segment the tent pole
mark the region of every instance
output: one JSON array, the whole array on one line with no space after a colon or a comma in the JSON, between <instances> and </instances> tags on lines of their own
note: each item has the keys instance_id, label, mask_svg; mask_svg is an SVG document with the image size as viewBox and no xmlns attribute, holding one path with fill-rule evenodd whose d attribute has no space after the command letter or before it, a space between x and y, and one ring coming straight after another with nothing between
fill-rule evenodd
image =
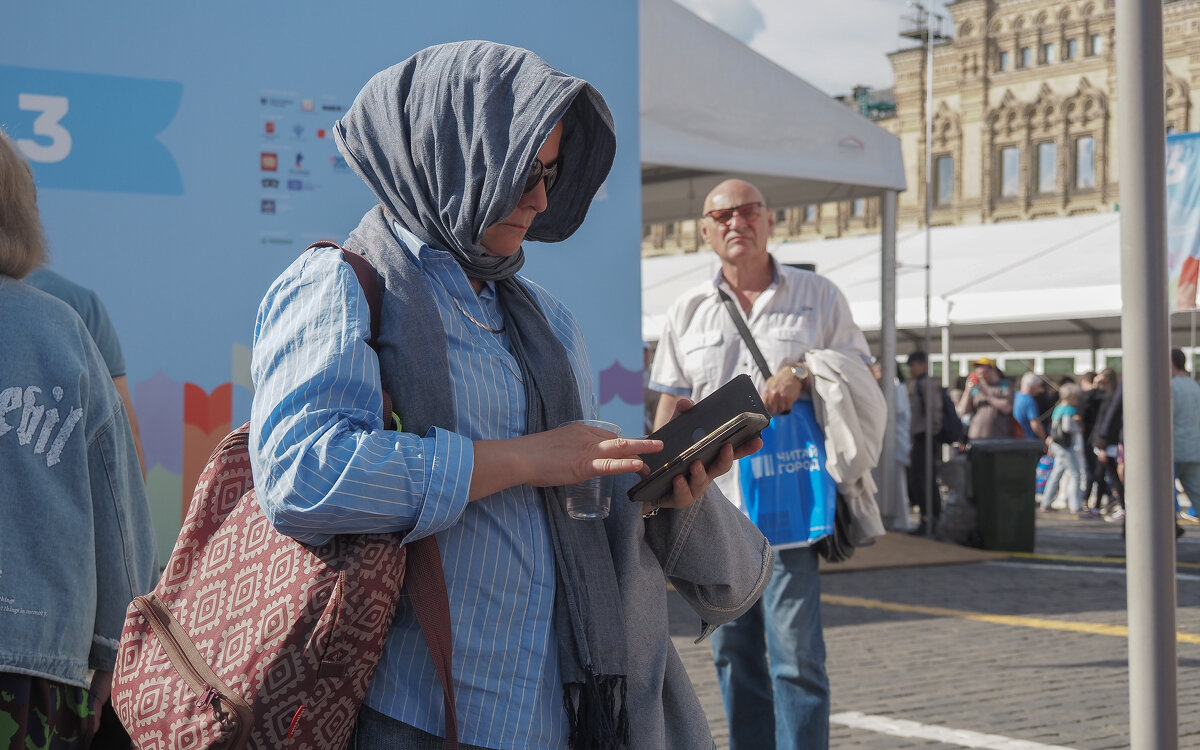
<instances>
[{"instance_id":1,"label":"tent pole","mask_svg":"<svg viewBox=\"0 0 1200 750\"><path fill-rule=\"evenodd\" d=\"M1132 416L1124 422L1126 480L1128 652L1129 666L1130 744L1131 750L1178 750L1178 736L1174 509L1169 499L1173 490L1167 287L1163 13L1161 0L1130 0L1116 3L1116 28L1120 30L1120 44L1115 48L1118 97L1116 153L1121 154L1118 179L1121 187L1122 335L1124 374L1124 414Z\"/></svg>"},{"instance_id":2,"label":"tent pole","mask_svg":"<svg viewBox=\"0 0 1200 750\"><path fill-rule=\"evenodd\" d=\"M941 331L941 349L943 357L942 386L948 391L953 386L957 373L952 371L952 354L950 320L951 303L946 301L946 319ZM943 464L952 456L955 449L953 445L943 445L938 448Z\"/></svg>"},{"instance_id":3,"label":"tent pole","mask_svg":"<svg viewBox=\"0 0 1200 750\"><path fill-rule=\"evenodd\" d=\"M1197 315L1200 309L1192 308L1190 317L1191 319L1191 327L1190 348L1189 357L1194 360L1196 351L1197 341ZM1191 362L1194 380L1200 378L1200 373L1197 372L1194 362Z\"/></svg>"},{"instance_id":4,"label":"tent pole","mask_svg":"<svg viewBox=\"0 0 1200 750\"><path fill-rule=\"evenodd\" d=\"M881 461L882 467L881 477L885 502L883 507L894 508L897 504L894 499L899 496L899 476L896 459L896 324L895 320L896 290L895 268L896 264L896 225L898 194L893 190L884 190L880 196L881 242L881 329L880 360L882 367L881 385L887 406L887 428L885 434ZM907 526L907 507L903 524Z\"/></svg>"},{"instance_id":5,"label":"tent pole","mask_svg":"<svg viewBox=\"0 0 1200 750\"><path fill-rule=\"evenodd\" d=\"M926 28L924 36L926 73L924 118L925 124L924 148L925 152L924 197L925 240L924 339L923 348L932 366L931 306L932 283L931 278L932 235L931 223L932 191L933 184L932 173L933 164L932 149L933 85L933 13L922 8L925 13ZM924 503L925 535L934 536L935 524L932 514L932 494L937 487L934 475L932 413L931 407L927 405L925 412L924 438L926 443L924 452L925 472Z\"/></svg>"},{"instance_id":6,"label":"tent pole","mask_svg":"<svg viewBox=\"0 0 1200 750\"><path fill-rule=\"evenodd\" d=\"M941 345L944 362L943 366L942 381L942 386L948 390L954 385L957 373L952 371L952 343L950 325L950 312L954 304L946 300L946 320L941 332Z\"/></svg>"}]
</instances>

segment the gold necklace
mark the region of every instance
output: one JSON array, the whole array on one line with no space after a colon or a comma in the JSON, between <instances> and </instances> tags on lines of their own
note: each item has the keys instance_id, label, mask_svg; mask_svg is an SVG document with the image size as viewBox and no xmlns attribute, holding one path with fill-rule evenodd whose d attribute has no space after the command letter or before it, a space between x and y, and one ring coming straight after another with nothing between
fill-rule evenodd
<instances>
[{"instance_id":1,"label":"gold necklace","mask_svg":"<svg viewBox=\"0 0 1200 750\"><path fill-rule=\"evenodd\" d=\"M469 313L455 297L451 296L453 302L463 315L478 327L494 334L501 334L504 330L504 325L498 328L492 328L482 323Z\"/></svg>"}]
</instances>

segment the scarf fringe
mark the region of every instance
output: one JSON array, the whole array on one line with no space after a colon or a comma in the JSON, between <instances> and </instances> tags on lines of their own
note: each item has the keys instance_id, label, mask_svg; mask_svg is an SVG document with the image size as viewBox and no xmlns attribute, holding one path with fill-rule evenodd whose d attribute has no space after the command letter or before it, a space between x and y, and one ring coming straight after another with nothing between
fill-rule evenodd
<instances>
[{"instance_id":1,"label":"scarf fringe","mask_svg":"<svg viewBox=\"0 0 1200 750\"><path fill-rule=\"evenodd\" d=\"M569 720L569 750L621 750L629 745L629 726L626 705L626 675L597 675L589 669L586 682L564 683L564 704Z\"/></svg>"}]
</instances>

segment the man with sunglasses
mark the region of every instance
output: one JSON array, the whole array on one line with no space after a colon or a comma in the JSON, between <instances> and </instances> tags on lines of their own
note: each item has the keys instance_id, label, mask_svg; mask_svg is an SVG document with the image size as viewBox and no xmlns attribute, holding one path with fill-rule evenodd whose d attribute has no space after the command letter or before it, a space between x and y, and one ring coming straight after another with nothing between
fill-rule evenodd
<instances>
[{"instance_id":1,"label":"man with sunglasses","mask_svg":"<svg viewBox=\"0 0 1200 750\"><path fill-rule=\"evenodd\" d=\"M656 412L655 427L667 422L681 397L698 401L740 373L750 374L771 414L783 413L810 390L811 378L803 360L809 350L832 349L869 361L869 353L864 337L854 323L844 296L831 282L815 274L779 264L766 249L775 221L760 191L747 181L729 180L717 185L706 197L700 227L702 236L719 258L721 268L714 278L683 294L670 308L652 369L650 387L662 393ZM729 723L731 750L819 749L828 747L830 701L820 614L818 556L811 547L778 548L774 573L762 599L747 614L717 629L711 637L715 662ZM773 373L768 379L761 373L720 295L722 290L735 304ZM734 504L744 509L737 470L714 481Z\"/></svg>"}]
</instances>

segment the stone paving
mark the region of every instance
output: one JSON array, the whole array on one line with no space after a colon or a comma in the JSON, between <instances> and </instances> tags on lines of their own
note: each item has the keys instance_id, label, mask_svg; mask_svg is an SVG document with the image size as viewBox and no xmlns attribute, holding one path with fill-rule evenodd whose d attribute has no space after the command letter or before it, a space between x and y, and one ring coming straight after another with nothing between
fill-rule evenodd
<instances>
[{"instance_id":1,"label":"stone paving","mask_svg":"<svg viewBox=\"0 0 1200 750\"><path fill-rule=\"evenodd\" d=\"M958 617L825 604L823 608L834 714L852 712L1060 747L1094 750L1129 747L1128 672L1126 638L1110 635L973 621ZM901 604L1068 622L1126 626L1125 577L1121 563L1014 558L1005 561L961 565L824 574L823 593ZM1120 558L1125 554L1119 526L1098 520L1075 520L1065 512L1038 516L1037 554ZM673 600L672 634L707 711L718 749L728 748L728 731L707 643L693 645L697 625L686 605ZM1177 632L1200 635L1200 525L1185 523L1186 534L1178 544ZM1200 644L1177 643L1180 748L1200 748ZM968 745L907 737L834 723L830 742L834 749L1004 747L1019 750L1021 744Z\"/></svg>"}]
</instances>

